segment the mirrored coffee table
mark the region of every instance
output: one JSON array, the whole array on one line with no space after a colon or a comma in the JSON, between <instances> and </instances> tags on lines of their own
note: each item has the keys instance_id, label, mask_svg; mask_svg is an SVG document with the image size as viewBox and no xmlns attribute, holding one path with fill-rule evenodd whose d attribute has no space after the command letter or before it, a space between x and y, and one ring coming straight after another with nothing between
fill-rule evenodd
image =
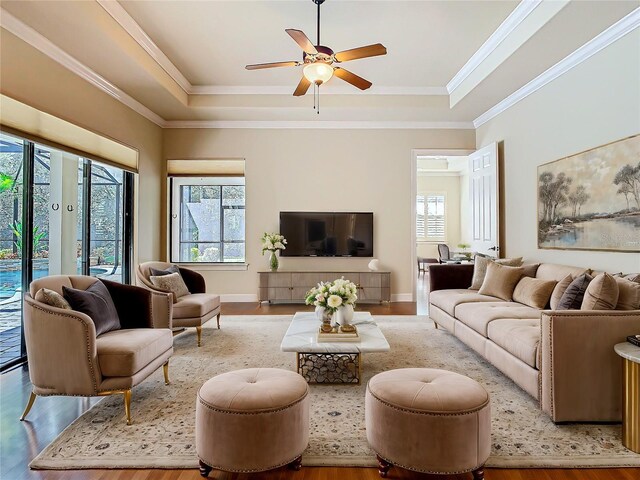
<instances>
[{"instance_id":1,"label":"mirrored coffee table","mask_svg":"<svg viewBox=\"0 0 640 480\"><path fill-rule=\"evenodd\" d=\"M342 341L333 343L325 342L318 343L317 335L321 322L314 312L297 312L294 317L281 343L281 351L286 352L296 352L296 371L303 376L307 382L331 384L340 383L348 383L359 384L361 379L362 359L362 354L369 352L385 352L390 350L389 343L369 312L355 312L352 324L357 326L359 338L357 342L346 342Z\"/></svg>"}]
</instances>

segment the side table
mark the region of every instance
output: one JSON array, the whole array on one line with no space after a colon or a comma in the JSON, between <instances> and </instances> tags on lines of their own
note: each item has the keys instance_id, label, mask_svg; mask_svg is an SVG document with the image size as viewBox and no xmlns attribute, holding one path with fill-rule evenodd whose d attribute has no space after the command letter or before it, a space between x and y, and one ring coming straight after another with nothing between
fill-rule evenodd
<instances>
[{"instance_id":1,"label":"side table","mask_svg":"<svg viewBox=\"0 0 640 480\"><path fill-rule=\"evenodd\" d=\"M640 453L640 347L634 345L628 342L615 344L614 351L623 358L623 409L622 442L625 447L637 453Z\"/></svg>"}]
</instances>

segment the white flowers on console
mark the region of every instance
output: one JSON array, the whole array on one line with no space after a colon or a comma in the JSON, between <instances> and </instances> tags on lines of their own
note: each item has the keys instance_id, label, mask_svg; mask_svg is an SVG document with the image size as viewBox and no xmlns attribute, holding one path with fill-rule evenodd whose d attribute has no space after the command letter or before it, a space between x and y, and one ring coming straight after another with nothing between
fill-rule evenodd
<instances>
[{"instance_id":1,"label":"white flowers on console","mask_svg":"<svg viewBox=\"0 0 640 480\"><path fill-rule=\"evenodd\" d=\"M261 238L262 244L262 253L264 254L265 251L273 252L286 249L287 242L284 236L277 233L267 233L265 232Z\"/></svg>"}]
</instances>

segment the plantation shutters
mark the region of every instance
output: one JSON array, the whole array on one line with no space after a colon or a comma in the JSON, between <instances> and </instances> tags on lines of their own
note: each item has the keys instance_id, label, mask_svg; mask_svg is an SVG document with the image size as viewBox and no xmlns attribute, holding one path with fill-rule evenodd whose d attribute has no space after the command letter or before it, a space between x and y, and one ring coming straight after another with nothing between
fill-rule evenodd
<instances>
[{"instance_id":1,"label":"plantation shutters","mask_svg":"<svg viewBox=\"0 0 640 480\"><path fill-rule=\"evenodd\" d=\"M445 196L441 194L430 194L426 195L417 195L416 200L416 237L419 239L436 240L444 240L445 234Z\"/></svg>"},{"instance_id":2,"label":"plantation shutters","mask_svg":"<svg viewBox=\"0 0 640 480\"><path fill-rule=\"evenodd\" d=\"M445 199L444 195L426 195L426 237L432 239L443 239L445 236Z\"/></svg>"}]
</instances>

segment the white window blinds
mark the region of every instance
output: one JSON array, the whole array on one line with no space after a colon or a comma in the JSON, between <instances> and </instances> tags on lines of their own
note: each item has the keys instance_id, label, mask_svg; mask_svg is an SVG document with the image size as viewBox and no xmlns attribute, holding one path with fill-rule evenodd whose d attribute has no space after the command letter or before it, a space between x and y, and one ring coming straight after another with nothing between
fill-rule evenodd
<instances>
[{"instance_id":1,"label":"white window blinds","mask_svg":"<svg viewBox=\"0 0 640 480\"><path fill-rule=\"evenodd\" d=\"M443 240L445 236L445 225L446 221L445 214L445 196L440 194L431 194L427 195L417 195L416 210L416 238Z\"/></svg>"}]
</instances>

